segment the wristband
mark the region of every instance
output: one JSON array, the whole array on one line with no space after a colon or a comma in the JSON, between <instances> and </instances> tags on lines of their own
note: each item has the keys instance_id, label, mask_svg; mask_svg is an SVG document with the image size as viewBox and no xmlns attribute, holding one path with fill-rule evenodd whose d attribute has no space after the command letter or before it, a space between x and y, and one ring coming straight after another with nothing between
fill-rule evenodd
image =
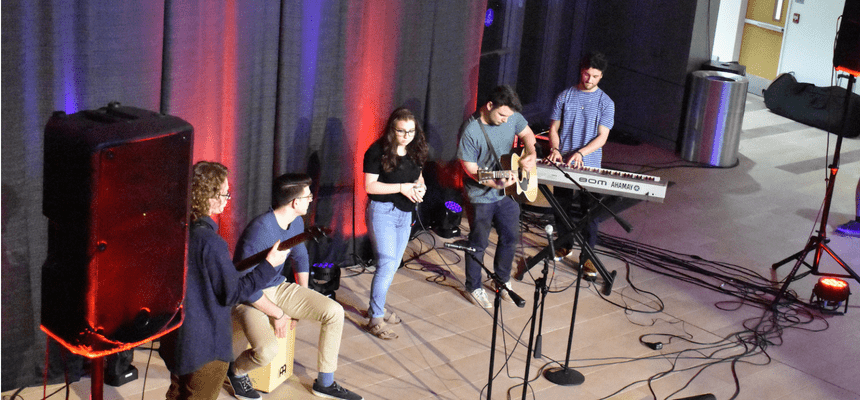
<instances>
[{"instance_id":1,"label":"wristband","mask_svg":"<svg viewBox=\"0 0 860 400\"><path fill-rule=\"evenodd\" d=\"M580 154L583 159L584 159L584 155L585 156L581 151L577 151L576 153Z\"/></svg>"},{"instance_id":2,"label":"wristband","mask_svg":"<svg viewBox=\"0 0 860 400\"><path fill-rule=\"evenodd\" d=\"M283 318L285 315L286 317L286 313L282 311L282 315L274 320L279 320Z\"/></svg>"},{"instance_id":3,"label":"wristband","mask_svg":"<svg viewBox=\"0 0 860 400\"><path fill-rule=\"evenodd\" d=\"M550 152L553 153L551 152L556 151L560 153L560 152L559 148L552 147Z\"/></svg>"}]
</instances>

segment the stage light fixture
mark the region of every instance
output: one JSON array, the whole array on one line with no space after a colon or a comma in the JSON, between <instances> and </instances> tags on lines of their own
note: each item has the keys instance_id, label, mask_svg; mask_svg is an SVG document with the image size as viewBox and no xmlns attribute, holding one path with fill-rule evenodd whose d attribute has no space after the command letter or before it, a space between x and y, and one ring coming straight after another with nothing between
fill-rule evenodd
<instances>
[{"instance_id":1,"label":"stage light fixture","mask_svg":"<svg viewBox=\"0 0 860 400\"><path fill-rule=\"evenodd\" d=\"M335 291L339 288L340 272L340 268L331 263L315 263L310 267L309 287L314 290L334 300L336 299Z\"/></svg>"},{"instance_id":2,"label":"stage light fixture","mask_svg":"<svg viewBox=\"0 0 860 400\"><path fill-rule=\"evenodd\" d=\"M821 277L814 287L812 293L810 300L810 304L817 304L823 311L834 312L844 302L845 307L843 313L847 312L848 300L850 293L850 288L847 282L843 279L832 277Z\"/></svg>"},{"instance_id":3,"label":"stage light fixture","mask_svg":"<svg viewBox=\"0 0 860 400\"><path fill-rule=\"evenodd\" d=\"M462 218L463 208L457 203L453 201L446 201L444 204L444 214L439 220L440 222L435 233L444 238L451 238L460 234L460 230L459 226Z\"/></svg>"},{"instance_id":4,"label":"stage light fixture","mask_svg":"<svg viewBox=\"0 0 860 400\"><path fill-rule=\"evenodd\" d=\"M494 11L492 8L488 8L485 14L485 18L484 23L485 27L489 28L492 24L494 20Z\"/></svg>"}]
</instances>

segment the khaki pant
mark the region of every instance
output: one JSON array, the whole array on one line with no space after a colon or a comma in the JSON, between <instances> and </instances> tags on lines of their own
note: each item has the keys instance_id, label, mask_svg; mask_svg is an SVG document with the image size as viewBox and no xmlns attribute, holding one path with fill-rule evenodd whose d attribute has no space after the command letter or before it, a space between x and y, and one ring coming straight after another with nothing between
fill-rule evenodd
<instances>
[{"instance_id":1,"label":"khaki pant","mask_svg":"<svg viewBox=\"0 0 860 400\"><path fill-rule=\"evenodd\" d=\"M343 307L335 301L317 292L294 283L285 283L268 288L262 291L272 302L276 304L290 317L300 320L313 320L321 323L318 348L318 371L325 373L333 373L336 369L344 321ZM236 358L234 368L237 375L245 374L252 370L270 364L278 351L278 344L271 321L267 315L250 305L241 304L233 308L234 335L233 340L233 353ZM250 342L251 348L246 348Z\"/></svg>"},{"instance_id":2,"label":"khaki pant","mask_svg":"<svg viewBox=\"0 0 860 400\"><path fill-rule=\"evenodd\" d=\"M219 395L227 374L229 364L223 361L215 360L204 365L194 372L181 376L171 374L171 383L166 394L166 400L215 400Z\"/></svg>"}]
</instances>

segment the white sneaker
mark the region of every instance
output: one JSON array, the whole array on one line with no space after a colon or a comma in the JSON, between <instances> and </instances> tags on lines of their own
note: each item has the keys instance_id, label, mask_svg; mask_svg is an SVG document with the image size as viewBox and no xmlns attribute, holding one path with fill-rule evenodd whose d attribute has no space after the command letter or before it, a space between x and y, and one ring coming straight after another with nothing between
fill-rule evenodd
<instances>
[{"instance_id":1,"label":"white sneaker","mask_svg":"<svg viewBox=\"0 0 860 400\"><path fill-rule=\"evenodd\" d=\"M493 304L488 298L486 293L483 288L478 288L470 293L473 303L487 309L493 308Z\"/></svg>"}]
</instances>

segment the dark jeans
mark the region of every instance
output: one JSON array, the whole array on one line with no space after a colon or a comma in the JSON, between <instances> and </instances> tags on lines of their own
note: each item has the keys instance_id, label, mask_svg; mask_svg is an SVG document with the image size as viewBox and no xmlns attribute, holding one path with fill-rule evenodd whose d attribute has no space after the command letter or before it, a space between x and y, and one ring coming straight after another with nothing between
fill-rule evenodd
<instances>
[{"instance_id":1,"label":"dark jeans","mask_svg":"<svg viewBox=\"0 0 860 400\"><path fill-rule=\"evenodd\" d=\"M561 207L569 215L571 224L575 227L585 215L596 203L594 199L587 195L578 196L574 190L566 188L554 187L553 195L558 201ZM595 217L589 219L581 232L588 245L593 249L597 245L599 219ZM563 223L561 217L554 209L555 221L555 226L560 237L570 232ZM573 240L564 246L570 248L579 244ZM576 202L580 207L577 209L573 207ZM600 199L601 194L595 194L596 198Z\"/></svg>"},{"instance_id":2,"label":"dark jeans","mask_svg":"<svg viewBox=\"0 0 860 400\"><path fill-rule=\"evenodd\" d=\"M493 264L493 269L503 282L507 282L510 278L510 274L517 244L519 240L519 230L520 208L518 204L508 196L501 200L494 203L484 204L471 204L471 212L469 216L470 231L469 236L469 246L474 248L478 251L473 255L479 260L483 260L491 228L495 227L499 238L495 253ZM482 268L472 257L467 255L465 263L466 269L466 289L470 292L481 287L482 279Z\"/></svg>"}]
</instances>

